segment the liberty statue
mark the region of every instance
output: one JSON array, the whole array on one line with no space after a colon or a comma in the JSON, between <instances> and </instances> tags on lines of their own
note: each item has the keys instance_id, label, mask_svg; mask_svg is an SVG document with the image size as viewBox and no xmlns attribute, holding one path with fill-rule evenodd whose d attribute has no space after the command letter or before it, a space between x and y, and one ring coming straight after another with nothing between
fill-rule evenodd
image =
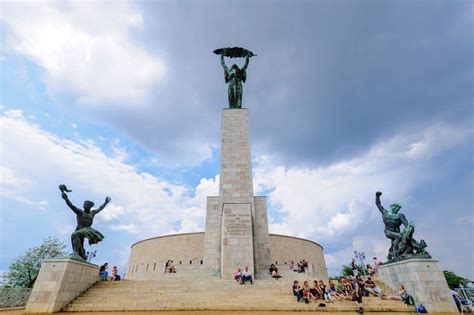
<instances>
[{"instance_id":1,"label":"liberty statue","mask_svg":"<svg viewBox=\"0 0 474 315\"><path fill-rule=\"evenodd\" d=\"M249 58L255 56L252 52L243 48L238 47L226 48L217 49L213 52L221 56L221 64L224 70L224 77L225 81L228 85L228 94L229 108L242 108L243 83L247 82L246 81L247 75L246 71L249 63ZM224 58L226 56L232 58L245 57L245 63L243 67L239 68L237 64L233 64L230 68L226 65Z\"/></svg>"}]
</instances>

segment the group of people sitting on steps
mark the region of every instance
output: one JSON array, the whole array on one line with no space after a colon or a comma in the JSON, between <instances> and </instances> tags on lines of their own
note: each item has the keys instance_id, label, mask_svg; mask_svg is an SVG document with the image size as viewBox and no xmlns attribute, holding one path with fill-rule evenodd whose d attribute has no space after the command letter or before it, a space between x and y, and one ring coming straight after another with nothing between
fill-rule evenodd
<instances>
[{"instance_id":1,"label":"group of people sitting on steps","mask_svg":"<svg viewBox=\"0 0 474 315\"><path fill-rule=\"evenodd\" d=\"M404 287L402 284L397 295L384 295L381 289L377 287L371 276L366 277L364 281L360 275L355 276L350 274L350 276L337 279L337 284L330 280L326 284L321 280L314 280L312 287L306 280L301 287L298 282L295 280L292 288L293 294L297 298L297 302L302 302L306 303L315 302L319 300L323 300L327 303L334 303L335 300L351 300L357 303L359 307L358 312L363 314L363 306L362 297L377 296L382 299L393 300L401 300L407 304L414 305L413 297L406 292ZM320 302L320 306L326 305Z\"/></svg>"},{"instance_id":2,"label":"group of people sitting on steps","mask_svg":"<svg viewBox=\"0 0 474 315\"><path fill-rule=\"evenodd\" d=\"M107 281L109 280L108 273L108 264L107 262L100 266L99 273L99 275L102 281ZM113 266L110 279L112 281L119 281L121 280L121 276L118 274L118 270L117 266Z\"/></svg>"},{"instance_id":3,"label":"group of people sitting on steps","mask_svg":"<svg viewBox=\"0 0 474 315\"><path fill-rule=\"evenodd\" d=\"M306 268L308 268L308 261L307 261L304 259L295 264L293 260L290 265L290 270L291 270L295 272L301 273L305 273Z\"/></svg>"},{"instance_id":4,"label":"group of people sitting on steps","mask_svg":"<svg viewBox=\"0 0 474 315\"><path fill-rule=\"evenodd\" d=\"M237 282L238 283L244 285L246 281L253 285L253 279L251 273L248 268L246 265L243 271L239 268L233 273L233 277Z\"/></svg>"}]
</instances>

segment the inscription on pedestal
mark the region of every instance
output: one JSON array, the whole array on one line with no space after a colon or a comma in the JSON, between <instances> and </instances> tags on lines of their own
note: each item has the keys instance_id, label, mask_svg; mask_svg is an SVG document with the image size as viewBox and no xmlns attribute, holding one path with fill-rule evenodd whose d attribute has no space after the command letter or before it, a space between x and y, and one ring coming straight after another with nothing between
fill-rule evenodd
<instances>
[{"instance_id":1,"label":"inscription on pedestal","mask_svg":"<svg viewBox=\"0 0 474 315\"><path fill-rule=\"evenodd\" d=\"M248 235L251 231L251 218L250 213L230 213L226 215L226 222L224 234L225 234L224 238L230 238L238 236ZM225 209L229 212L230 209Z\"/></svg>"},{"instance_id":2,"label":"inscription on pedestal","mask_svg":"<svg viewBox=\"0 0 474 315\"><path fill-rule=\"evenodd\" d=\"M246 265L252 273L254 272L253 243L251 210L251 204L224 204L223 210L222 237L222 254L221 261L222 279L231 279L232 275L236 268L244 268Z\"/></svg>"}]
</instances>

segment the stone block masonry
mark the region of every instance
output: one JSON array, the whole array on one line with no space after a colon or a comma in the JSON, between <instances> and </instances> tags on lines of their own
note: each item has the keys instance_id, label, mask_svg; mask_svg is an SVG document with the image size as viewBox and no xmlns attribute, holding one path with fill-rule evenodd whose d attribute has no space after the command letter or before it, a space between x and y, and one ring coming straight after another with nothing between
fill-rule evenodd
<instances>
[{"instance_id":1,"label":"stone block masonry","mask_svg":"<svg viewBox=\"0 0 474 315\"><path fill-rule=\"evenodd\" d=\"M453 299L446 281L437 261L432 259L417 259L415 258L393 263L389 263L378 267L379 276L381 280L395 292L398 292L400 285L404 285L406 291L414 297L417 304L423 304L426 308L428 312L451 313L457 313L458 311Z\"/></svg>"},{"instance_id":2,"label":"stone block masonry","mask_svg":"<svg viewBox=\"0 0 474 315\"><path fill-rule=\"evenodd\" d=\"M252 227L251 204L248 203L244 204L224 204L222 220L222 244L221 265L222 279L232 279L233 272L238 268L243 268L247 266L252 274L254 274L253 236Z\"/></svg>"},{"instance_id":3,"label":"stone block masonry","mask_svg":"<svg viewBox=\"0 0 474 315\"><path fill-rule=\"evenodd\" d=\"M253 190L251 160L248 127L248 109L224 109L222 117L221 134L221 167L220 172L219 195L221 203L240 202L246 203L253 202Z\"/></svg>"},{"instance_id":4,"label":"stone block masonry","mask_svg":"<svg viewBox=\"0 0 474 315\"><path fill-rule=\"evenodd\" d=\"M266 202L266 197L262 196L254 197L255 213L253 223L254 238L253 239L254 248L255 264L255 271L257 276L263 275L268 273L268 269L272 262L271 255L271 244L269 234L269 226L267 209Z\"/></svg>"},{"instance_id":5,"label":"stone block masonry","mask_svg":"<svg viewBox=\"0 0 474 315\"><path fill-rule=\"evenodd\" d=\"M206 217L203 258L206 270L213 275L220 276L221 258L220 252L221 248L221 231L222 217L219 208L219 197L207 197Z\"/></svg>"},{"instance_id":6,"label":"stone block masonry","mask_svg":"<svg viewBox=\"0 0 474 315\"><path fill-rule=\"evenodd\" d=\"M268 268L271 263L270 242L268 226L268 217L265 197L254 197L253 192L252 171L248 123L249 125L248 109L224 109L222 114L221 135L221 155L219 193L219 197L208 197L207 204L205 241L204 242L204 264L211 274L219 274L224 279L231 278L233 271L239 267L248 266L251 272L257 276L261 273L268 273ZM236 218L240 218L239 228L235 228L238 224Z\"/></svg>"},{"instance_id":7,"label":"stone block masonry","mask_svg":"<svg viewBox=\"0 0 474 315\"><path fill-rule=\"evenodd\" d=\"M58 312L73 300L94 284L99 278L99 267L96 265L71 259L51 259L42 261L40 271L25 309L25 313L49 313Z\"/></svg>"}]
</instances>

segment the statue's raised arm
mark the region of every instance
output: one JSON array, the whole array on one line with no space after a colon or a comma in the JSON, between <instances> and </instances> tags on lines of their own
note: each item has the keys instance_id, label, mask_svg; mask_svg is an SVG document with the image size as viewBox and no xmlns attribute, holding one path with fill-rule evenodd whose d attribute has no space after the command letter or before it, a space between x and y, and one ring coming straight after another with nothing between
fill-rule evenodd
<instances>
[{"instance_id":1,"label":"statue's raised arm","mask_svg":"<svg viewBox=\"0 0 474 315\"><path fill-rule=\"evenodd\" d=\"M67 205L75 214L79 214L80 212L80 211L77 207L72 204L68 198L67 194L64 192L68 190L62 189L61 189L62 187L60 186L61 193L61 197L65 200L65 202Z\"/></svg>"},{"instance_id":2,"label":"statue's raised arm","mask_svg":"<svg viewBox=\"0 0 474 315\"><path fill-rule=\"evenodd\" d=\"M105 201L100 207L95 210L91 211L94 215L95 215L104 209L107 205L107 204L111 202L111 197L107 196L105 199Z\"/></svg>"},{"instance_id":3,"label":"statue's raised arm","mask_svg":"<svg viewBox=\"0 0 474 315\"><path fill-rule=\"evenodd\" d=\"M242 70L246 71L247 68L249 64L249 58L250 58L248 54L245 58L245 63L242 69Z\"/></svg>"},{"instance_id":4,"label":"statue's raised arm","mask_svg":"<svg viewBox=\"0 0 474 315\"><path fill-rule=\"evenodd\" d=\"M221 64L224 70L224 74L225 82L228 83L229 81L229 69L226 64L224 58L224 54L221 54Z\"/></svg>"},{"instance_id":5,"label":"statue's raised arm","mask_svg":"<svg viewBox=\"0 0 474 315\"><path fill-rule=\"evenodd\" d=\"M224 58L224 54L219 55L221 56L221 60L220 61L222 66L227 73L228 69L228 68L225 62Z\"/></svg>"},{"instance_id":6,"label":"statue's raised arm","mask_svg":"<svg viewBox=\"0 0 474 315\"><path fill-rule=\"evenodd\" d=\"M376 194L375 203L377 207L382 214L383 216L386 212L386 208L385 210L381 204L380 196L382 195L382 192L376 192Z\"/></svg>"}]
</instances>

